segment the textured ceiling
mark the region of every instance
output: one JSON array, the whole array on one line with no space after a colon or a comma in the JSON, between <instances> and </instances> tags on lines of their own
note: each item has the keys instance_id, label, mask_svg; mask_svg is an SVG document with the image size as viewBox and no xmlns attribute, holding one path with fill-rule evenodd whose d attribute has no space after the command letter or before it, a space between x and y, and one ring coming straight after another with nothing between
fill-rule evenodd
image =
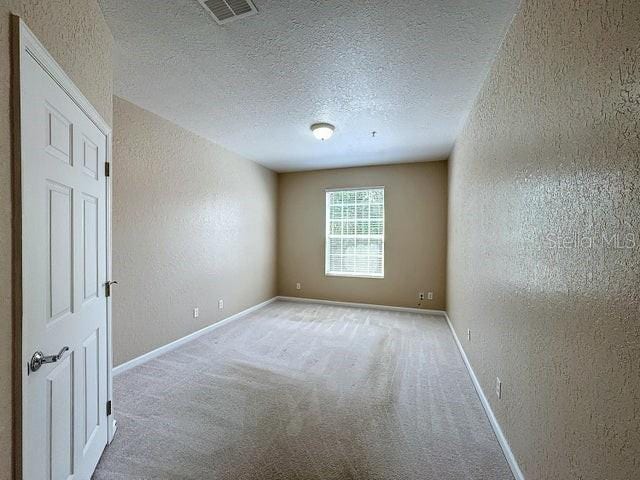
<instances>
[{"instance_id":1,"label":"textured ceiling","mask_svg":"<svg viewBox=\"0 0 640 480\"><path fill-rule=\"evenodd\" d=\"M260 14L222 26L216 24L196 0L99 0L117 43L115 93L225 147L277 171L286 171L439 159L447 157L518 5L518 0L439 0L369 1L255 0ZM322 143L309 132L310 124L320 121L333 123L337 128L334 137Z\"/></svg>"}]
</instances>

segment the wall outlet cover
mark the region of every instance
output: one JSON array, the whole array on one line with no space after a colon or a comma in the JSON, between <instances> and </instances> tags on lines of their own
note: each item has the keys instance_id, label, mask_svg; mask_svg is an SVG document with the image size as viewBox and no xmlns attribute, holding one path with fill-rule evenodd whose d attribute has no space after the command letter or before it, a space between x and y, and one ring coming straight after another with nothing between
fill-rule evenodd
<instances>
[{"instance_id":1,"label":"wall outlet cover","mask_svg":"<svg viewBox=\"0 0 640 480\"><path fill-rule=\"evenodd\" d=\"M199 316L199 309L198 307L194 307L193 310L193 318L198 318Z\"/></svg>"},{"instance_id":2,"label":"wall outlet cover","mask_svg":"<svg viewBox=\"0 0 640 480\"><path fill-rule=\"evenodd\" d=\"M218 302L218 307L221 311L224 307L224 303L222 299L221 298Z\"/></svg>"},{"instance_id":3,"label":"wall outlet cover","mask_svg":"<svg viewBox=\"0 0 640 480\"><path fill-rule=\"evenodd\" d=\"M301 285L300 283L296 283L296 289L299 290L301 289Z\"/></svg>"}]
</instances>

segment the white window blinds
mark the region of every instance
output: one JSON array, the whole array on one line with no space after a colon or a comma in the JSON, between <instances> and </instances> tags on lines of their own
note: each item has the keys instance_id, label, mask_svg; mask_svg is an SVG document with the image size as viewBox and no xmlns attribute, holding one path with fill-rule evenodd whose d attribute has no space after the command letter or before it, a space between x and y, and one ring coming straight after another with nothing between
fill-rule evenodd
<instances>
[{"instance_id":1,"label":"white window blinds","mask_svg":"<svg viewBox=\"0 0 640 480\"><path fill-rule=\"evenodd\" d=\"M368 277L384 277L384 187L368 188L332 190L326 191L326 243L325 274L330 275Z\"/></svg>"}]
</instances>

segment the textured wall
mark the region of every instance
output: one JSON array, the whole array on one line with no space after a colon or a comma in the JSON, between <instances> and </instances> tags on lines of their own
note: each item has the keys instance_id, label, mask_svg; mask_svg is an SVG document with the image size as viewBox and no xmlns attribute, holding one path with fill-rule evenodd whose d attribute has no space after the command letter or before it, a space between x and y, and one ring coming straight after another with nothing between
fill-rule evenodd
<instances>
[{"instance_id":1,"label":"textured wall","mask_svg":"<svg viewBox=\"0 0 640 480\"><path fill-rule=\"evenodd\" d=\"M12 337L11 322L11 135L10 98L10 13L20 15L26 23L96 108L107 122L111 123L112 114L112 57L113 39L96 1L90 0L76 0L20 1L0 0L0 352L0 404L0 479L11 478L11 354Z\"/></svg>"},{"instance_id":2,"label":"textured wall","mask_svg":"<svg viewBox=\"0 0 640 480\"><path fill-rule=\"evenodd\" d=\"M600 1L525 0L511 27L450 160L448 307L453 324L527 479L589 479L626 480L639 477L640 460L640 3L636 0ZM497 375L503 380L503 397L499 401L493 392ZM466 340L466 328L473 330L471 343Z\"/></svg>"},{"instance_id":3,"label":"textured wall","mask_svg":"<svg viewBox=\"0 0 640 480\"><path fill-rule=\"evenodd\" d=\"M278 261L278 290L280 295L413 307L418 307L418 292L434 291L434 300L422 302L422 308L443 309L445 305L445 292L447 205L447 161L279 174ZM325 276L325 188L372 186L385 185L385 279L371 279ZM301 282L302 290L295 290L296 282Z\"/></svg>"},{"instance_id":4,"label":"textured wall","mask_svg":"<svg viewBox=\"0 0 640 480\"><path fill-rule=\"evenodd\" d=\"M274 296L276 292L276 220L277 178L275 173L226 150L116 96L114 102L113 253L113 276L120 284L115 288L113 324L114 366L122 363ZM197 305L200 310L200 318L193 318L192 309ZM224 299L224 310L218 310L218 299Z\"/></svg>"}]
</instances>

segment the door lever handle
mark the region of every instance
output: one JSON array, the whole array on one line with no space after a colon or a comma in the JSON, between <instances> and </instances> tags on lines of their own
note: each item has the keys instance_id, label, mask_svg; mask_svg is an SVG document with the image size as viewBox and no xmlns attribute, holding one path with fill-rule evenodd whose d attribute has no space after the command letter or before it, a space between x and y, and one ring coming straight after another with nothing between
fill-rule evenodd
<instances>
[{"instance_id":1,"label":"door lever handle","mask_svg":"<svg viewBox=\"0 0 640 480\"><path fill-rule=\"evenodd\" d=\"M116 281L107 281L105 284L105 296L110 298L111 294L112 285L116 285L119 283Z\"/></svg>"},{"instance_id":2,"label":"door lever handle","mask_svg":"<svg viewBox=\"0 0 640 480\"><path fill-rule=\"evenodd\" d=\"M57 354L45 356L41 351L36 351L32 357L29 365L32 372L37 371L43 364L54 363L61 359L65 352L69 350L69 346L64 346Z\"/></svg>"}]
</instances>

